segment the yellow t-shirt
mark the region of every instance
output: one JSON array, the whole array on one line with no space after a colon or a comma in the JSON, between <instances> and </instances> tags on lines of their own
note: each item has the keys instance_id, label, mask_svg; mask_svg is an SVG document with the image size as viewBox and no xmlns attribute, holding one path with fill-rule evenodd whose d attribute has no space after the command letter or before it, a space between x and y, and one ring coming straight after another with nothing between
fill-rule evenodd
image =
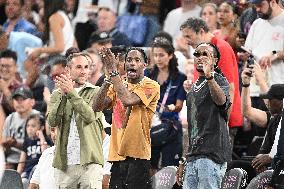
<instances>
[{"instance_id":1,"label":"yellow t-shirt","mask_svg":"<svg viewBox=\"0 0 284 189\"><path fill-rule=\"evenodd\" d=\"M125 108L118 97L112 86L110 88L108 92L108 97L112 98L113 116L110 145L109 161L118 161L123 160L127 157L130 157L150 160L151 156L151 144L150 135L151 121L154 113L156 109L157 104L160 97L160 87L158 83L146 77L142 81L137 84L133 84L126 82L128 90L134 93L140 97L143 104Z\"/></svg>"}]
</instances>

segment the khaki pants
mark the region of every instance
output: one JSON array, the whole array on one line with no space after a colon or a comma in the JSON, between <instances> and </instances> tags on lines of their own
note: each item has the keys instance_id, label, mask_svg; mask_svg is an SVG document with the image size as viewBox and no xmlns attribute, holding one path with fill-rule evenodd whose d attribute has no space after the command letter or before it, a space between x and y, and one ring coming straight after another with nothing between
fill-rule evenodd
<instances>
[{"instance_id":1,"label":"khaki pants","mask_svg":"<svg viewBox=\"0 0 284 189\"><path fill-rule=\"evenodd\" d=\"M67 172L64 172L58 169L55 169L55 176L56 188L63 189L102 189L103 169L101 165L97 164L90 164L85 166L77 165L69 165L66 171Z\"/></svg>"}]
</instances>

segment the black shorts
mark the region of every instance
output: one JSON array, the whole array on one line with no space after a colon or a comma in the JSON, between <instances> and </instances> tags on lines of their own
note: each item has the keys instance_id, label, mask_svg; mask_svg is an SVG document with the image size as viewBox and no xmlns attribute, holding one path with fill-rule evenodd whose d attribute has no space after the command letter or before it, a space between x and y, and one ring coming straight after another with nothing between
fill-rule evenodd
<instances>
[{"instance_id":1,"label":"black shorts","mask_svg":"<svg viewBox=\"0 0 284 189\"><path fill-rule=\"evenodd\" d=\"M113 162L113 164L111 170L111 174L110 185L109 189L151 189L150 168L150 161L148 160L136 159L128 157L123 161Z\"/></svg>"}]
</instances>

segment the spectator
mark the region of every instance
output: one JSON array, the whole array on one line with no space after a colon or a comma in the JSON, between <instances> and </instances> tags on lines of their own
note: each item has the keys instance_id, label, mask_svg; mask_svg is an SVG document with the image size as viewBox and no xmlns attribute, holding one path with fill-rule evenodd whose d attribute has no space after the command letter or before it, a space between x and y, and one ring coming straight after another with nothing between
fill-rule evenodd
<instances>
[{"instance_id":1,"label":"spectator","mask_svg":"<svg viewBox=\"0 0 284 189\"><path fill-rule=\"evenodd\" d=\"M283 74L284 70L284 66L283 62L284 58L284 48L283 41L280 36L284 36L284 12L282 8L278 5L278 0L253 0L250 2L254 3L259 19L255 20L251 27L246 40L245 47L250 50L256 60L261 66L267 70L268 74L268 85L283 83L284 79L284 75ZM259 89L255 91L255 96L259 96Z\"/></svg>"},{"instance_id":2,"label":"spectator","mask_svg":"<svg viewBox=\"0 0 284 189\"><path fill-rule=\"evenodd\" d=\"M121 189L126 187L130 188L145 189L151 188L150 177L150 161L151 154L150 131L150 124L158 102L159 96L159 85L154 81L144 76L143 71L147 65L147 58L145 53L142 49L136 48L131 48L126 52L125 63L125 68L127 72L127 81L123 82L119 76L117 65L112 63L115 62L114 57L110 50L104 48L101 52L101 57L106 69L106 73L110 73L110 79L106 79L95 99L93 107L94 111L102 110L107 107L113 107L113 119L111 131L110 151L108 160L113 163L111 171L110 189L117 188ZM111 81L114 85L110 85ZM123 83L127 84L127 88Z\"/></svg>"},{"instance_id":3,"label":"spectator","mask_svg":"<svg viewBox=\"0 0 284 189\"><path fill-rule=\"evenodd\" d=\"M101 188L103 175L102 174L103 155L102 146L102 126L101 122L102 112L94 112L91 108L94 98L97 94L98 88L86 82L88 77L89 67L91 60L87 54L78 52L72 48L67 51L67 62L66 73L56 77L55 83L58 89L53 92L51 96L48 117L48 122L51 127L58 127L57 143L53 165L56 169L55 172L56 188L67 187L78 187L86 188L91 185L95 188Z\"/></svg>"},{"instance_id":4,"label":"spectator","mask_svg":"<svg viewBox=\"0 0 284 189\"><path fill-rule=\"evenodd\" d=\"M178 68L181 73L185 74L185 65L187 61L187 58L184 56L182 52L176 49L175 50L174 55L175 55L178 61ZM162 31L158 31L160 32L156 33L155 37L153 39L154 42L156 38L161 37L166 38L169 42L173 44L173 40L170 34L169 33Z\"/></svg>"},{"instance_id":5,"label":"spectator","mask_svg":"<svg viewBox=\"0 0 284 189\"><path fill-rule=\"evenodd\" d=\"M93 33L92 34L89 40L89 47L93 49L98 51L103 47L110 48L112 47L112 43L113 39L107 32L99 32L97 31Z\"/></svg>"},{"instance_id":6,"label":"spectator","mask_svg":"<svg viewBox=\"0 0 284 189\"><path fill-rule=\"evenodd\" d=\"M56 189L54 174L54 168L52 165L54 157L55 149L56 145L46 149L42 154L40 158L33 174L30 181L29 188L30 189ZM52 127L50 128L51 138L54 144L56 144L57 133L57 129L56 127Z\"/></svg>"},{"instance_id":7,"label":"spectator","mask_svg":"<svg viewBox=\"0 0 284 189\"><path fill-rule=\"evenodd\" d=\"M257 172L261 172L265 170L271 165L272 159L269 155L273 144L276 132L279 122L281 118L281 114L283 106L284 90L284 84L278 84L272 85L266 94L261 95L261 98L268 99L268 103L269 113L252 107L251 102L249 90L250 81L251 79L250 75L252 71L252 68L245 68L242 74L242 80L243 86L241 98L242 98L242 113L248 120L252 122L258 126L267 128L265 138L259 151L258 155L253 159L252 164L253 168L255 168ZM266 91L267 87L265 81L262 78L261 85L266 85L263 87ZM259 65L255 65L253 69L261 69L255 67ZM261 77L260 75L256 77ZM257 71L254 72L257 73Z\"/></svg>"},{"instance_id":8,"label":"spectator","mask_svg":"<svg viewBox=\"0 0 284 189\"><path fill-rule=\"evenodd\" d=\"M165 20L163 30L167 32L171 35L173 39L176 39L179 35L180 34L179 27L185 20L191 17L199 17L200 15L201 7L198 5L196 0L190 0L192 1L184 0L181 1L182 5L182 6L178 8L174 9L170 12L168 14Z\"/></svg>"},{"instance_id":9,"label":"spectator","mask_svg":"<svg viewBox=\"0 0 284 189\"><path fill-rule=\"evenodd\" d=\"M221 28L215 31L214 30L214 35L222 39L223 39L229 43L233 49L234 51L236 48L236 39L238 31L239 31L238 24L237 6L234 4L230 2L223 2L223 3L219 5L218 10L217 16L218 20L218 23L220 27Z\"/></svg>"},{"instance_id":10,"label":"spectator","mask_svg":"<svg viewBox=\"0 0 284 189\"><path fill-rule=\"evenodd\" d=\"M183 37L187 40L187 44L192 46L195 48L199 43L203 42L207 43L211 43L217 46L221 54L220 59L218 66L221 70L224 75L229 82L230 86L230 97L232 104L230 108L230 115L228 124L230 129L230 136L233 143L234 139L237 132L237 128L241 127L243 123L242 114L241 116L240 97L239 86L238 67L233 49L231 47L227 42L214 36L209 30L208 26L206 24L202 19L198 18L190 18L181 25L181 30L183 34ZM197 79L196 75L197 71L195 69L195 80Z\"/></svg>"},{"instance_id":11,"label":"spectator","mask_svg":"<svg viewBox=\"0 0 284 189\"><path fill-rule=\"evenodd\" d=\"M5 12L7 16L8 20L3 24L3 29L8 33L13 32L11 31L26 32L36 36L39 36L39 34L35 26L22 17L22 10L21 10L24 5L24 0L6 0L5 8Z\"/></svg>"},{"instance_id":12,"label":"spectator","mask_svg":"<svg viewBox=\"0 0 284 189\"><path fill-rule=\"evenodd\" d=\"M222 179L225 174L227 166L227 162L231 160L231 147L227 124L228 120L228 110L230 105L229 84L218 67L218 63L220 59L220 53L217 47L210 43L202 43L196 47L194 55L195 56L194 60L199 76L198 80L194 83L187 96L187 102L189 133L189 140L190 146L187 160L183 157L177 173L177 179L179 183L182 181L182 172L184 168L183 189L189 189L193 188L202 189L204 188L209 189L221 188Z\"/></svg>"},{"instance_id":13,"label":"spectator","mask_svg":"<svg viewBox=\"0 0 284 189\"><path fill-rule=\"evenodd\" d=\"M35 59L43 54L48 54L59 53L64 55L67 50L71 47L76 46L76 43L73 30L69 19L65 12L63 11L65 3L64 0L44 0L44 15L45 31L43 36L44 42L47 46L40 48L34 48L29 55L30 59Z\"/></svg>"},{"instance_id":14,"label":"spectator","mask_svg":"<svg viewBox=\"0 0 284 189\"><path fill-rule=\"evenodd\" d=\"M257 14L255 6L251 6L249 7L243 11L241 15L239 21L240 19L240 31L247 35L248 34L252 24L253 24L253 23L257 18L258 17Z\"/></svg>"},{"instance_id":15,"label":"spectator","mask_svg":"<svg viewBox=\"0 0 284 189\"><path fill-rule=\"evenodd\" d=\"M67 63L66 57L61 55L56 55L48 57L50 58L48 62L48 66L51 66L48 68L49 67L45 68L48 69L50 68L49 77L47 82L48 84L48 88L50 92L54 92L53 91L55 88L55 80L57 76L59 76L65 72L65 70ZM44 100L47 102L50 102L48 101Z\"/></svg>"},{"instance_id":16,"label":"spectator","mask_svg":"<svg viewBox=\"0 0 284 189\"><path fill-rule=\"evenodd\" d=\"M15 52L10 50L5 50L0 53L0 86L1 104L6 116L7 116L14 111L13 104L11 97L12 94L15 89L22 85L20 80L17 75L17 67L16 63L17 59L17 56Z\"/></svg>"},{"instance_id":17,"label":"spectator","mask_svg":"<svg viewBox=\"0 0 284 189\"><path fill-rule=\"evenodd\" d=\"M17 70L22 78L26 79L27 75L26 71L24 67L24 61L25 61L27 57L27 53L29 52L31 48L41 47L42 43L41 39L31 34L24 32L15 32L13 31L8 34L4 30L0 29L0 51L2 51L8 49L15 51L17 55L17 64L18 68Z\"/></svg>"},{"instance_id":18,"label":"spectator","mask_svg":"<svg viewBox=\"0 0 284 189\"><path fill-rule=\"evenodd\" d=\"M25 85L29 86L29 87L32 91L35 98L35 104L34 109L38 110L44 114L46 113L47 103L51 92L49 91L47 81L48 77L46 74L42 73L41 66L41 65L45 63L45 58L39 58L32 60L29 57L25 62L25 67L27 71L28 75L26 82L25 80Z\"/></svg>"},{"instance_id":19,"label":"spectator","mask_svg":"<svg viewBox=\"0 0 284 189\"><path fill-rule=\"evenodd\" d=\"M207 3L203 5L200 13L200 17L205 21L208 27L210 32L213 32L218 28L217 15L218 8L216 4L212 3Z\"/></svg>"},{"instance_id":20,"label":"spectator","mask_svg":"<svg viewBox=\"0 0 284 189\"><path fill-rule=\"evenodd\" d=\"M104 81L105 77L104 73L103 72L103 65L100 56L96 50L90 48L86 50L87 54L91 57L92 61L92 62L90 65L90 70L88 78L88 81L92 84L96 86L100 86L101 87ZM103 109L103 113L107 122L107 123L111 124L112 122L112 110L105 109L104 111ZM107 132L107 134L110 134L110 132Z\"/></svg>"},{"instance_id":21,"label":"spectator","mask_svg":"<svg viewBox=\"0 0 284 189\"><path fill-rule=\"evenodd\" d=\"M156 37L152 44L152 51L154 62L154 67L151 69L145 69L145 76L153 80L158 82L160 85L160 97L156 111L159 115L161 119L168 119L175 122L177 128L178 134L173 140L164 145L160 146L152 146L151 163L152 169L157 171L160 167L158 166L161 158L161 167L172 166L178 166L178 162L182 155L182 127L181 123L179 119L179 113L182 109L183 103L186 97L186 93L183 87L183 83L187 77L178 70L178 64L176 56L174 55L175 49L170 41L163 37ZM165 102L164 103L164 98L167 98ZM170 91L167 93L168 89Z\"/></svg>"},{"instance_id":22,"label":"spectator","mask_svg":"<svg viewBox=\"0 0 284 189\"><path fill-rule=\"evenodd\" d=\"M275 187L276 189L281 188L284 186L283 178L284 164L284 147L283 143L284 139L284 134L283 119L282 119L278 127L276 136L274 141L277 145L277 151L276 155L273 160L274 162L274 169L273 174L268 186L271 186L267 188L269 189L273 189ZM273 144L273 147L276 147L276 145ZM282 118L283 116L283 111L282 113Z\"/></svg>"},{"instance_id":23,"label":"spectator","mask_svg":"<svg viewBox=\"0 0 284 189\"><path fill-rule=\"evenodd\" d=\"M100 7L97 14L98 15L97 18L98 31L101 32L107 32L112 39L113 37L112 45L116 46L123 45L127 46L131 46L131 42L126 35L120 32L116 29L116 14L110 8L106 7Z\"/></svg>"},{"instance_id":24,"label":"spectator","mask_svg":"<svg viewBox=\"0 0 284 189\"><path fill-rule=\"evenodd\" d=\"M72 20L76 17L78 9L79 4L79 0L66 0L65 3L66 7L65 10L68 16L72 23Z\"/></svg>"},{"instance_id":25,"label":"spectator","mask_svg":"<svg viewBox=\"0 0 284 189\"><path fill-rule=\"evenodd\" d=\"M101 86L105 77L103 73L103 65L100 56L96 50L89 48L91 49L87 49L86 51L91 58L92 60L92 62L90 66L90 70L88 78L88 81L94 85L99 86Z\"/></svg>"},{"instance_id":26,"label":"spectator","mask_svg":"<svg viewBox=\"0 0 284 189\"><path fill-rule=\"evenodd\" d=\"M48 148L48 146L51 146L51 142L47 137L45 134L45 119L42 115L38 114L33 114L35 115L30 115L27 119L25 129L25 131L27 135L24 140L23 147L20 157L19 163L17 168L17 172L21 175L24 188L28 188L29 178L31 177L32 169L37 165L42 152Z\"/></svg>"},{"instance_id":27,"label":"spectator","mask_svg":"<svg viewBox=\"0 0 284 189\"><path fill-rule=\"evenodd\" d=\"M14 91L12 96L13 102L13 106L16 112L11 113L6 119L4 125L4 129L2 139L2 144L5 149L6 161L6 169L16 169L19 161L21 149L22 149L25 136L25 127L26 121L30 114L40 113L32 108L35 104L31 90L28 88L20 87Z\"/></svg>"},{"instance_id":28,"label":"spectator","mask_svg":"<svg viewBox=\"0 0 284 189\"><path fill-rule=\"evenodd\" d=\"M39 12L34 10L36 9L34 7L33 9L34 3L32 0L25 0L24 5L22 9L22 15L24 19L25 17L25 19L33 24L37 27L40 21L40 17L38 13ZM37 10L38 10L39 6L38 5Z\"/></svg>"}]
</instances>

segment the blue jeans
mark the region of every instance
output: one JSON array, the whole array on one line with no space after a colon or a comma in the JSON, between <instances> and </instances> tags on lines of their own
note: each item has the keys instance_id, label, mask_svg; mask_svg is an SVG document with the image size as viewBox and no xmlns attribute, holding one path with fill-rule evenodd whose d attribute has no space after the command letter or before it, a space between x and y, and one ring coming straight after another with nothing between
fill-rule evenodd
<instances>
[{"instance_id":1,"label":"blue jeans","mask_svg":"<svg viewBox=\"0 0 284 189\"><path fill-rule=\"evenodd\" d=\"M185 172L183 184L183 189L218 189L221 187L222 179L224 176L226 171L227 165L227 163L222 164L218 164L209 159L205 158L201 158L196 160L188 162L185 168Z\"/></svg>"}]
</instances>

